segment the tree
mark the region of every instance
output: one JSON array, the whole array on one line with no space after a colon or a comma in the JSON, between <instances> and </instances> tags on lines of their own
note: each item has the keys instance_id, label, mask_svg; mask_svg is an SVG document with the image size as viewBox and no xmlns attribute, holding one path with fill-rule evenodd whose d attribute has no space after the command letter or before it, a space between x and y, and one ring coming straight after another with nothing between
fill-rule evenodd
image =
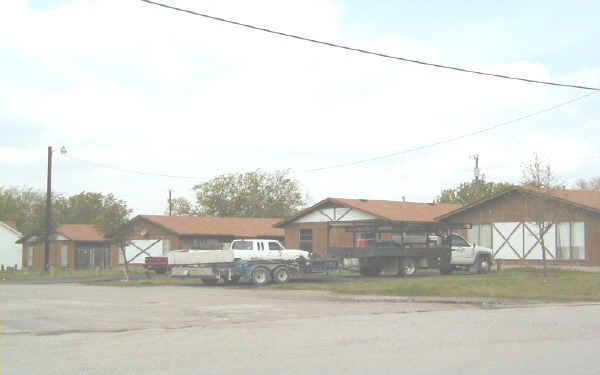
<instances>
[{"instance_id":1,"label":"tree","mask_svg":"<svg viewBox=\"0 0 600 375\"><path fill-rule=\"evenodd\" d=\"M511 187L511 183L505 183L485 182L485 176L476 181L461 183L457 188L451 189L446 189L442 191L436 200L439 203L456 203L466 205L490 197Z\"/></svg>"},{"instance_id":2,"label":"tree","mask_svg":"<svg viewBox=\"0 0 600 375\"><path fill-rule=\"evenodd\" d=\"M114 244L118 246L124 261L124 267L125 281L129 281L128 262L125 249L128 243L128 239L133 231L133 220L130 219L131 210L127 208L126 203L113 197L111 193L105 197L104 204L104 208L100 215L95 218L95 225L104 235L108 239Z\"/></svg>"},{"instance_id":3,"label":"tree","mask_svg":"<svg viewBox=\"0 0 600 375\"><path fill-rule=\"evenodd\" d=\"M197 210L194 206L193 203L184 197L179 197L171 199L171 213L168 206L165 211L165 215L168 215L170 213L175 216L192 216L197 215Z\"/></svg>"},{"instance_id":4,"label":"tree","mask_svg":"<svg viewBox=\"0 0 600 375\"><path fill-rule=\"evenodd\" d=\"M539 189L564 189L565 187L559 178L554 172L549 165L543 163L539 158L537 153L534 153L533 159L527 163L523 164L522 173L522 185L532 187Z\"/></svg>"},{"instance_id":5,"label":"tree","mask_svg":"<svg viewBox=\"0 0 600 375\"><path fill-rule=\"evenodd\" d=\"M10 220L15 221L18 229L23 233L29 233L36 232L41 228L45 228L40 226L41 221L40 214L42 218L45 207L45 194L41 191L30 188L8 187L4 187L0 186L0 220Z\"/></svg>"},{"instance_id":6,"label":"tree","mask_svg":"<svg viewBox=\"0 0 600 375\"><path fill-rule=\"evenodd\" d=\"M574 185L575 189L586 190L591 190L600 191L600 177L595 177L587 180L583 178L578 179L575 183Z\"/></svg>"},{"instance_id":7,"label":"tree","mask_svg":"<svg viewBox=\"0 0 600 375\"><path fill-rule=\"evenodd\" d=\"M545 193L551 192L551 190L564 189L564 185L560 183L559 179L552 170L550 166L542 162L536 153L534 153L534 158L523 166L522 173L523 177L522 184L535 190L530 193L526 202L529 217L535 222L537 235L541 245L544 277L547 277L547 264L546 249L544 237L555 223L558 211L550 205L551 199Z\"/></svg>"},{"instance_id":8,"label":"tree","mask_svg":"<svg viewBox=\"0 0 600 375\"><path fill-rule=\"evenodd\" d=\"M111 202L113 198L100 193L86 192L85 191L67 198L61 197L57 197L53 205L57 208L58 212L57 222L64 224L93 224L95 220L103 211L107 202Z\"/></svg>"},{"instance_id":9,"label":"tree","mask_svg":"<svg viewBox=\"0 0 600 375\"><path fill-rule=\"evenodd\" d=\"M244 217L288 217L294 214L305 204L299 183L288 176L289 170L280 170L270 173L257 170L252 172L222 175L202 184L196 185L193 188L197 196L198 213L202 215Z\"/></svg>"}]
</instances>

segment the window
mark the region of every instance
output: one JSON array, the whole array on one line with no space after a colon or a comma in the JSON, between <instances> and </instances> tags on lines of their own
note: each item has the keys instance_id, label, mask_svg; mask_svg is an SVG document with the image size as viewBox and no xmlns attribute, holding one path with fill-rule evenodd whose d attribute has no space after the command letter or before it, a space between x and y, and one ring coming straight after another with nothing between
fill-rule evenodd
<instances>
[{"instance_id":1,"label":"window","mask_svg":"<svg viewBox=\"0 0 600 375\"><path fill-rule=\"evenodd\" d=\"M250 241L237 241L233 243L232 248L234 250L252 250L252 242Z\"/></svg>"},{"instance_id":2,"label":"window","mask_svg":"<svg viewBox=\"0 0 600 375\"><path fill-rule=\"evenodd\" d=\"M283 247L277 242L268 242L269 250L283 250Z\"/></svg>"},{"instance_id":3,"label":"window","mask_svg":"<svg viewBox=\"0 0 600 375\"><path fill-rule=\"evenodd\" d=\"M67 267L68 265L68 247L67 245L63 245L61 248L61 266L63 267Z\"/></svg>"},{"instance_id":4,"label":"window","mask_svg":"<svg viewBox=\"0 0 600 375\"><path fill-rule=\"evenodd\" d=\"M559 222L557 225L556 237L557 249L557 259L562 260L585 260L585 230L583 222Z\"/></svg>"},{"instance_id":5,"label":"window","mask_svg":"<svg viewBox=\"0 0 600 375\"><path fill-rule=\"evenodd\" d=\"M492 229L491 224L483 224L477 225L477 224L468 229L467 237L470 242L488 248L492 248Z\"/></svg>"},{"instance_id":6,"label":"window","mask_svg":"<svg viewBox=\"0 0 600 375\"><path fill-rule=\"evenodd\" d=\"M312 251L313 249L313 236L312 229L301 229L300 232L299 245L300 249L308 251Z\"/></svg>"},{"instance_id":7,"label":"window","mask_svg":"<svg viewBox=\"0 0 600 375\"><path fill-rule=\"evenodd\" d=\"M451 246L454 247L469 247L469 244L461 237L457 235L452 235L451 238Z\"/></svg>"}]
</instances>

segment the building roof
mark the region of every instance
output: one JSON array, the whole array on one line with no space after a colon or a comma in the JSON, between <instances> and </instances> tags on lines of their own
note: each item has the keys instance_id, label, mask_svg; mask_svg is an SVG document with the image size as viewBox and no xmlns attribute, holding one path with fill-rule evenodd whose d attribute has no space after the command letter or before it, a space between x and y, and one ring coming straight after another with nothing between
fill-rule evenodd
<instances>
[{"instance_id":1,"label":"building roof","mask_svg":"<svg viewBox=\"0 0 600 375\"><path fill-rule=\"evenodd\" d=\"M272 226L282 219L276 218L257 218L235 217L216 217L182 216L146 215L141 215L137 217L144 219L169 231L178 235L189 236L199 235L208 236L228 236L248 238L255 237L284 237L284 230Z\"/></svg>"},{"instance_id":2,"label":"building roof","mask_svg":"<svg viewBox=\"0 0 600 375\"><path fill-rule=\"evenodd\" d=\"M516 186L499 193L491 197L480 200L437 217L437 220L443 220L455 215L471 209L485 203L499 198L513 192L522 192L541 195L590 211L600 214L600 191L582 190L554 189L538 189L530 187Z\"/></svg>"},{"instance_id":3,"label":"building roof","mask_svg":"<svg viewBox=\"0 0 600 375\"><path fill-rule=\"evenodd\" d=\"M55 233L63 236L73 241L80 242L104 242L108 241L95 225L87 224L61 224L55 231ZM23 243L32 237L38 237L33 234L22 236L16 243Z\"/></svg>"},{"instance_id":4,"label":"building roof","mask_svg":"<svg viewBox=\"0 0 600 375\"><path fill-rule=\"evenodd\" d=\"M100 242L107 241L101 231L99 231L95 225L81 224L64 224L59 226L56 230L56 232L74 241L83 242Z\"/></svg>"},{"instance_id":5,"label":"building roof","mask_svg":"<svg viewBox=\"0 0 600 375\"><path fill-rule=\"evenodd\" d=\"M304 210L292 217L276 224L276 226L280 227L284 226L313 211L333 204L357 209L375 216L380 219L398 222L435 222L436 217L454 210L462 206L458 204L410 202L383 200L352 199L338 198L328 198Z\"/></svg>"}]
</instances>

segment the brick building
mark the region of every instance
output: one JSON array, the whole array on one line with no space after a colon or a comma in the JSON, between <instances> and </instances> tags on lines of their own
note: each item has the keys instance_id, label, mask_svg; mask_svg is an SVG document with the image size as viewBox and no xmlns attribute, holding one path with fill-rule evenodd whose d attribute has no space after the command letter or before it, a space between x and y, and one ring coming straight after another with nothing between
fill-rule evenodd
<instances>
[{"instance_id":1,"label":"brick building","mask_svg":"<svg viewBox=\"0 0 600 375\"><path fill-rule=\"evenodd\" d=\"M62 224L56 230L50 237L50 243L49 264L60 269L92 269L97 267L104 268L109 268L113 266L111 254L116 252L117 248L106 240L103 235L94 225L80 224ZM44 238L36 235L27 235L16 242L22 244L22 266L37 270L43 270L45 258L44 250Z\"/></svg>"},{"instance_id":2,"label":"brick building","mask_svg":"<svg viewBox=\"0 0 600 375\"><path fill-rule=\"evenodd\" d=\"M539 190L522 187L515 187L492 197L476 202L440 216L436 219L450 223L465 223L473 224L467 235L470 241L493 249L495 258L515 263L538 263L542 258L542 249L537 222L547 222L548 229L544 236L546 259L558 264L587 265L600 266L600 191L570 190Z\"/></svg>"},{"instance_id":3,"label":"brick building","mask_svg":"<svg viewBox=\"0 0 600 375\"><path fill-rule=\"evenodd\" d=\"M319 252L325 255L330 246L351 247L355 244L360 233L348 232L342 225L350 223L368 223L377 222L402 223L406 225L413 223L436 223L436 217L454 210L461 206L456 204L442 204L396 201L357 199L328 198L304 210L292 217L276 224L276 227L285 229L285 243L288 248L297 248ZM392 233L380 233L382 237Z\"/></svg>"}]
</instances>

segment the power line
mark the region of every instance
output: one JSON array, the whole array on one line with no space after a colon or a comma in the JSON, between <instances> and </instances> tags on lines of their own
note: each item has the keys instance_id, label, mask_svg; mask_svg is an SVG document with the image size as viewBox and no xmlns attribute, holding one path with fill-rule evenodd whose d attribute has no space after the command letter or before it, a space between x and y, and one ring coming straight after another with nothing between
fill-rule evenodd
<instances>
[{"instance_id":1,"label":"power line","mask_svg":"<svg viewBox=\"0 0 600 375\"><path fill-rule=\"evenodd\" d=\"M148 176L159 177L174 178L179 179L183 179L204 180L201 178L197 177L174 175L162 174L156 173L133 170L125 169L120 168L105 164L98 163L74 157L67 154L62 155L69 159L96 166L97 167L117 171L128 174L132 174Z\"/></svg>"},{"instance_id":2,"label":"power line","mask_svg":"<svg viewBox=\"0 0 600 375\"><path fill-rule=\"evenodd\" d=\"M370 158L325 167L306 170L304 172L315 172L330 169L340 168L379 160L389 158L408 153L434 147L443 144L452 142L493 130L502 127L557 109L595 94L597 92L592 92L558 104L520 117L497 124L490 127L469 133L432 143L388 154Z\"/></svg>"},{"instance_id":3,"label":"power line","mask_svg":"<svg viewBox=\"0 0 600 375\"><path fill-rule=\"evenodd\" d=\"M165 8L202 17L216 21L223 22L268 33L322 45L370 55L428 66L461 72L493 77L512 80L516 80L531 83L588 90L600 91L600 88L570 84L547 81L543 81L520 77L511 76L473 70L452 66L433 63L412 59L390 55L385 53L375 52L371 51L330 42L323 41L288 33L256 26L206 14L169 5L149 0L140 0L140 1Z\"/></svg>"}]
</instances>

